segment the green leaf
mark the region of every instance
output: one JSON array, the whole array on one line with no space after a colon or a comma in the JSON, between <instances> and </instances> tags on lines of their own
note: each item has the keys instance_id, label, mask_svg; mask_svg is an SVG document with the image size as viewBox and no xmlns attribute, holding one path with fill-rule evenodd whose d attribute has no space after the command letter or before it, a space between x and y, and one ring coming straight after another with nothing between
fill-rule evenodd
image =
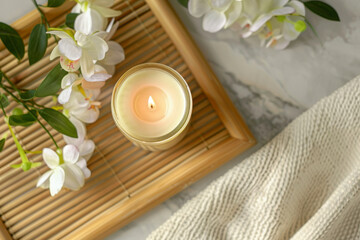
<instances>
[{"instance_id":1,"label":"green leaf","mask_svg":"<svg viewBox=\"0 0 360 240\"><path fill-rule=\"evenodd\" d=\"M20 95L21 99L26 100L31 100L35 95L36 90L34 89L33 89L20 93Z\"/></svg>"},{"instance_id":2,"label":"green leaf","mask_svg":"<svg viewBox=\"0 0 360 240\"><path fill-rule=\"evenodd\" d=\"M326 19L334 21L340 21L340 19L337 12L336 11L333 7L326 3L321 1L306 1L308 2L304 2L305 6L311 11L316 14Z\"/></svg>"},{"instance_id":3,"label":"green leaf","mask_svg":"<svg viewBox=\"0 0 360 240\"><path fill-rule=\"evenodd\" d=\"M2 94L0 94L0 102L3 108L7 107L9 104L10 104L8 99L6 95Z\"/></svg>"},{"instance_id":4,"label":"green leaf","mask_svg":"<svg viewBox=\"0 0 360 240\"><path fill-rule=\"evenodd\" d=\"M188 8L188 4L189 0L178 0L178 2L186 8Z\"/></svg>"},{"instance_id":5,"label":"green leaf","mask_svg":"<svg viewBox=\"0 0 360 240\"><path fill-rule=\"evenodd\" d=\"M68 26L70 28L74 29L74 24L76 17L80 14L78 13L70 13L68 14L67 14L65 22L66 26Z\"/></svg>"},{"instance_id":6,"label":"green leaf","mask_svg":"<svg viewBox=\"0 0 360 240\"><path fill-rule=\"evenodd\" d=\"M47 7L58 7L62 5L65 1L66 0L48 0L48 4Z\"/></svg>"},{"instance_id":7,"label":"green leaf","mask_svg":"<svg viewBox=\"0 0 360 240\"><path fill-rule=\"evenodd\" d=\"M22 109L16 107L16 109L15 107L12 111L12 115L20 115L24 114Z\"/></svg>"},{"instance_id":8,"label":"green leaf","mask_svg":"<svg viewBox=\"0 0 360 240\"><path fill-rule=\"evenodd\" d=\"M23 57L25 53L25 49L23 41L19 34L10 26L2 22L0 22L0 38L4 44L5 46L9 51L11 53L18 59L21 60Z\"/></svg>"},{"instance_id":9,"label":"green leaf","mask_svg":"<svg viewBox=\"0 0 360 240\"><path fill-rule=\"evenodd\" d=\"M77 132L75 127L70 121L67 117L60 112L50 108L45 108L40 110L39 109L39 113L42 118L52 127L59 132L65 135L75 138L77 138Z\"/></svg>"},{"instance_id":10,"label":"green leaf","mask_svg":"<svg viewBox=\"0 0 360 240\"><path fill-rule=\"evenodd\" d=\"M31 168L35 168L40 166L43 164L40 162L32 162L31 167Z\"/></svg>"},{"instance_id":11,"label":"green leaf","mask_svg":"<svg viewBox=\"0 0 360 240\"><path fill-rule=\"evenodd\" d=\"M9 118L9 124L12 126L29 126L33 124L36 120L36 116L35 118L34 115L37 116L37 112L35 110L31 110L32 114L30 113L23 114L19 115L11 115Z\"/></svg>"},{"instance_id":12,"label":"green leaf","mask_svg":"<svg viewBox=\"0 0 360 240\"><path fill-rule=\"evenodd\" d=\"M30 66L31 65L35 63L41 59L44 55L47 47L47 43L46 28L44 24L37 24L33 29L30 35L28 47L28 54Z\"/></svg>"},{"instance_id":13,"label":"green leaf","mask_svg":"<svg viewBox=\"0 0 360 240\"><path fill-rule=\"evenodd\" d=\"M2 152L5 144L5 140L7 139L3 138L0 140L0 152Z\"/></svg>"},{"instance_id":14,"label":"green leaf","mask_svg":"<svg viewBox=\"0 0 360 240\"><path fill-rule=\"evenodd\" d=\"M20 164L14 164L10 166L13 168L21 168L22 167L22 163Z\"/></svg>"},{"instance_id":15,"label":"green leaf","mask_svg":"<svg viewBox=\"0 0 360 240\"><path fill-rule=\"evenodd\" d=\"M62 69L60 64L58 64L58 65L54 67L55 68L51 70L37 89L35 93L36 98L37 97L44 97L56 94L60 88L61 86L61 82L62 78L68 73L66 71Z\"/></svg>"}]
</instances>

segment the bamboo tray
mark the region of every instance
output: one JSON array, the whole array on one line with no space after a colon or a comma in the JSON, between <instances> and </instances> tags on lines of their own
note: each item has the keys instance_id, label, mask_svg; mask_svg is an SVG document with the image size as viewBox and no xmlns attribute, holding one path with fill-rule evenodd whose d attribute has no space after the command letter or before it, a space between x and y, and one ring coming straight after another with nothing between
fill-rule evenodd
<instances>
[{"instance_id":1,"label":"bamboo tray","mask_svg":"<svg viewBox=\"0 0 360 240\"><path fill-rule=\"evenodd\" d=\"M121 24L113 39L124 47L127 59L117 66L117 72L102 90L100 98L103 105L100 118L96 123L88 126L88 136L95 141L97 147L93 156L88 163L92 175L81 190L74 192L63 190L55 197L51 198L48 190L35 188L38 177L47 170L45 166L26 172L16 169L11 169L9 165L21 162L11 138L7 139L5 149L0 155L0 239L100 239L115 231L215 169L232 158L255 144L253 137L208 65L167 2L163 0L128 0L116 2L113 8L122 10L122 14L118 19ZM110 103L112 88L118 78L129 68L144 62L158 62L169 65L182 74L191 88L194 104L194 108L189 131L185 139L176 146L166 151L158 152L148 152L135 147L123 137L111 118ZM49 54L55 45L51 37L45 58L32 66L28 66L27 55L20 63L15 59L0 45L0 66L19 87L36 87L50 69L56 65L57 61L49 62ZM27 128L17 127L16 132L27 149L54 147L42 129L35 125ZM34 11L12 24L23 37L27 36L34 25L39 22L39 15ZM74 2L66 2L61 9L45 10L52 26L61 25ZM58 142L64 145L61 135L51 130ZM1 119L0 132L5 132L7 128ZM51 99L41 99L42 104L51 105ZM41 161L41 155L29 156L36 161Z\"/></svg>"}]
</instances>

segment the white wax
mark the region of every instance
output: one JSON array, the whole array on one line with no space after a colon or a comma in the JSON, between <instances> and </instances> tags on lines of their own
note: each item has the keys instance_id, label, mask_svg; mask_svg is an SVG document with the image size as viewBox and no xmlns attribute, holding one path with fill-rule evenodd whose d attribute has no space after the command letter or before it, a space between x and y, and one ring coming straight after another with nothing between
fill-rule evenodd
<instances>
[{"instance_id":1,"label":"white wax","mask_svg":"<svg viewBox=\"0 0 360 240\"><path fill-rule=\"evenodd\" d=\"M183 119L186 111L186 102L184 90L176 78L169 73L160 69L152 68L144 68L132 74L123 81L115 97L115 105L118 122L127 133L135 137L142 138L155 138L163 136L169 133L175 129ZM147 99L151 96L151 89L155 89L159 88L162 92L158 101L165 101L156 103L156 96L152 96L155 102L158 106L166 106L166 111L164 111L164 117L149 118L149 116L141 116L142 112L135 112L134 106L134 102L137 96L143 92L150 95L144 97ZM150 121L146 121L143 119L157 119ZM149 91L144 91L144 89L150 89L150 94ZM143 114L152 114L152 111ZM153 114L157 114L155 110ZM153 92L156 94L157 90Z\"/></svg>"}]
</instances>

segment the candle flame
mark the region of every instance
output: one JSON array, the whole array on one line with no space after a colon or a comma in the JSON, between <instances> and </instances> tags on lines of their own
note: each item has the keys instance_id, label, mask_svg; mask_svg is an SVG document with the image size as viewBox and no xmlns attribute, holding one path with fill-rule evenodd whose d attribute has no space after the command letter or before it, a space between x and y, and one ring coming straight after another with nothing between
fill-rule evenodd
<instances>
[{"instance_id":1,"label":"candle flame","mask_svg":"<svg viewBox=\"0 0 360 240\"><path fill-rule=\"evenodd\" d=\"M150 110L154 110L156 106L154 101L152 97L150 96L149 95L148 103L148 107Z\"/></svg>"}]
</instances>

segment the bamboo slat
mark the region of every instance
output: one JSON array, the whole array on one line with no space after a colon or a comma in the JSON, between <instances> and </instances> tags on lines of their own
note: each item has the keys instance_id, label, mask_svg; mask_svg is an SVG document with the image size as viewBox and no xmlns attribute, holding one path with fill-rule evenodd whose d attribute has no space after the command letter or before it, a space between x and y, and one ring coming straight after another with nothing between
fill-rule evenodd
<instances>
[{"instance_id":1,"label":"bamboo slat","mask_svg":"<svg viewBox=\"0 0 360 240\"><path fill-rule=\"evenodd\" d=\"M74 192L64 189L56 197L50 197L48 191L35 187L38 177L48 169L45 165L27 172L10 168L10 164L15 164L20 162L16 148L12 140L8 137L4 151L0 155L0 239L99 239L118 229L232 158L255 144L254 139L204 59L165 0L116 0L113 8L122 11L122 15L118 17L119 27L112 39L124 47L126 60L116 66L116 72L103 88L99 99L102 103L101 113L97 122L87 126L88 136L96 143L96 149L88 164L92 174L82 189ZM133 146L119 131L112 120L110 102L113 85L128 68L144 62L157 62L165 64L177 70L188 83L192 94L194 106L188 134L181 142L169 150L158 152L148 152ZM17 86L24 88L36 88L48 72L57 64L59 60L50 61L49 56L56 43L50 38L45 58L30 67L26 56L19 62L0 45L0 66ZM45 147L53 147L51 141L38 124L25 128L16 126L15 131L21 142L28 149L41 149ZM38 22L38 14L34 11L11 25L19 31L26 45L31 28ZM45 9L52 26L61 25L75 2L66 2L62 9ZM43 123L53 135L60 146L64 146L63 136L52 129L42 119ZM50 106L54 104L51 98L38 99L39 104ZM42 161L41 155L28 155L34 161ZM7 126L1 123L0 134L7 132ZM12 103L7 109L8 113L16 104ZM0 119L3 123L3 115Z\"/></svg>"}]
</instances>

